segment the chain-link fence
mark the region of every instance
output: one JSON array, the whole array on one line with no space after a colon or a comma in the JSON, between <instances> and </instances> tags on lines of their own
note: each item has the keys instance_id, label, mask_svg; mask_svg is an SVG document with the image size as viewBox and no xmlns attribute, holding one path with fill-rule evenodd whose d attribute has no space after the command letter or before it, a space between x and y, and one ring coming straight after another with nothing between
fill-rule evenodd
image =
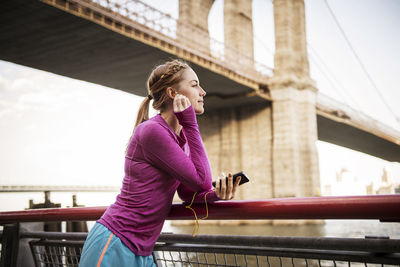
<instances>
[{"instance_id":1,"label":"chain-link fence","mask_svg":"<svg viewBox=\"0 0 400 267\"><path fill-rule=\"evenodd\" d=\"M78 266L83 245L84 241L68 241L41 240L37 241L31 241L30 244L31 249L34 260L37 267L41 266L51 267L66 266L71 267Z\"/></svg>"},{"instance_id":2,"label":"chain-link fence","mask_svg":"<svg viewBox=\"0 0 400 267\"><path fill-rule=\"evenodd\" d=\"M156 252L157 265L160 266L212 266L258 266L263 267L286 266L298 267L305 266L318 266L322 267L339 266L337 267L351 266L355 267L360 266L399 266L397 265L390 265L366 263L346 261L334 260L309 259L305 258L282 257L276 256L245 255L241 254L211 253L189 252L173 252L169 251L167 252L164 251L160 252Z\"/></svg>"},{"instance_id":3,"label":"chain-link fence","mask_svg":"<svg viewBox=\"0 0 400 267\"><path fill-rule=\"evenodd\" d=\"M251 236L230 236L202 235L195 237L189 235L167 234L162 234L154 249L153 257L158 266L266 266L270 267L279 266L400 266L400 240L380 239L371 239L304 237L273 237ZM63 233L45 233L44 237L30 242L31 250L36 266L66 266L71 267L78 266L79 259L85 236L81 234ZM24 233L27 238L33 234ZM39 238L40 233L36 233L34 237Z\"/></svg>"}]
</instances>

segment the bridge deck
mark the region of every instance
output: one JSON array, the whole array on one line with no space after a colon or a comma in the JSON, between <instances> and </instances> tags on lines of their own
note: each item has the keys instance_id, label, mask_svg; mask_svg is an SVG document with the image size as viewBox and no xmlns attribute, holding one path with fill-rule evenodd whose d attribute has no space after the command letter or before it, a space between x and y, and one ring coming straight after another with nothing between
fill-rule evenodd
<instances>
[{"instance_id":1,"label":"bridge deck","mask_svg":"<svg viewBox=\"0 0 400 267\"><path fill-rule=\"evenodd\" d=\"M35 0L24 1L19 0L11 1L5 0L0 3L1 14L0 19L0 59L69 77L106 86L142 96L147 95L145 83L150 71L157 63L177 56L106 28L98 24ZM240 105L243 98L233 96L241 96L254 92L254 88L249 87L201 66L197 64L191 64L201 79L202 84L210 96L207 100L206 108L212 109L224 96L224 105ZM265 102L264 99L251 94L247 98L250 104ZM230 72L225 68L225 72Z\"/></svg>"},{"instance_id":2,"label":"bridge deck","mask_svg":"<svg viewBox=\"0 0 400 267\"><path fill-rule=\"evenodd\" d=\"M150 70L158 62L162 62L169 58L179 56L192 62L192 66L200 78L202 84L208 93L204 107L209 111L222 107L231 107L260 104L268 104L272 101L267 92L267 76L263 81L254 79L211 57L181 46L171 38L132 21L124 25L102 19L95 13L86 12L79 9L81 13L72 14L74 9L70 7L67 12L38 0L5 0L0 2L0 59L55 73L61 75L106 86L142 96L146 96L145 82ZM396 132L389 132L379 127L378 122L363 121L347 112L345 118L319 103L317 107L318 113L318 131L319 139L364 152L391 161L400 161L400 134ZM83 17L86 13L91 15L93 20ZM64 0L53 2L64 4Z\"/></svg>"}]
</instances>

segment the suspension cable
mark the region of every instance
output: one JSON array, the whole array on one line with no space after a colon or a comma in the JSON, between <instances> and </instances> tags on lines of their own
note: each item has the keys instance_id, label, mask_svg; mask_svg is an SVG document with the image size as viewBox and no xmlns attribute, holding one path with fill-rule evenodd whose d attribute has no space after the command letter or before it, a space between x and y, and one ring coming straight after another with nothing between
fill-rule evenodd
<instances>
[{"instance_id":1,"label":"suspension cable","mask_svg":"<svg viewBox=\"0 0 400 267\"><path fill-rule=\"evenodd\" d=\"M361 110L361 109L357 101L349 95L342 84L333 73L329 67L327 65L322 58L312 46L307 41L307 46L309 47L311 52L315 55L315 59L312 57L314 57L310 52L309 54L310 58L314 63L317 68L320 69L321 72L332 86L335 91L339 94L347 105L351 106L351 105L347 100L346 98L350 99L353 104L355 105L357 110ZM324 70L323 67L325 68L328 73L334 81L332 81ZM317 59L321 62L322 66L322 68L319 64L316 59ZM337 86L334 83L334 82L339 86L341 90L339 91Z\"/></svg>"},{"instance_id":2,"label":"suspension cable","mask_svg":"<svg viewBox=\"0 0 400 267\"><path fill-rule=\"evenodd\" d=\"M324 0L325 3L337 26L342 34L347 44L351 50L357 61L358 62L367 78L377 93L381 100L388 110L399 124L400 124L400 119L394 112L388 104L381 93L376 84L367 70L365 66L362 62L360 58L353 47L350 41L347 37L337 18L334 13L329 4L327 0Z\"/></svg>"}]
</instances>

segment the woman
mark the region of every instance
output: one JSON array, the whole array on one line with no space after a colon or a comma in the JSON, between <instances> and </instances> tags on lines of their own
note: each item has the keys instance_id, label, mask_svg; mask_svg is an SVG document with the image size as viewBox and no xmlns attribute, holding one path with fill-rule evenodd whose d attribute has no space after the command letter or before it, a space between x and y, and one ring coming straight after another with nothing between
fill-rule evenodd
<instances>
[{"instance_id":1,"label":"woman","mask_svg":"<svg viewBox=\"0 0 400 267\"><path fill-rule=\"evenodd\" d=\"M195 115L204 113L204 97L206 93L200 86L199 80L195 72L184 62L177 60L173 60L156 67L149 76L147 86L149 94L144 100L140 107L134 131L127 149L125 158L125 175L120 193L117 197L116 202L109 207L90 232L84 246L79 266L83 267L90 266L155 266L151 255L166 218L169 213L174 195L177 190L180 198L186 202L195 201L200 202L232 199L238 186L240 179L233 185L232 174L228 174L228 186L226 186L225 174L218 180L216 189L212 190L212 180L210 167L203 145ZM161 112L157 115L148 119L149 103L153 98L153 108Z\"/></svg>"}]
</instances>

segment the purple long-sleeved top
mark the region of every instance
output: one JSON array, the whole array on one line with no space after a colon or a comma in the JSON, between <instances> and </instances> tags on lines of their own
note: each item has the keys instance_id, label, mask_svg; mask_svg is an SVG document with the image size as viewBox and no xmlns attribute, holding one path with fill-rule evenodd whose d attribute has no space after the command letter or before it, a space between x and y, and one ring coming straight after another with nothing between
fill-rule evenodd
<instances>
[{"instance_id":1,"label":"purple long-sleeved top","mask_svg":"<svg viewBox=\"0 0 400 267\"><path fill-rule=\"evenodd\" d=\"M110 206L98 221L112 231L136 255L145 256L150 255L162 229L165 220L170 211L174 194L177 190L181 199L185 201L191 201L195 192L197 192L195 201L203 201L206 193L211 192L206 197L208 202L219 200L212 188L212 180L210 167L199 130L194 109L190 106L182 112L175 113L182 128L180 136L176 135L169 127L165 120L159 114L138 125L135 131L127 150L125 162L125 175L120 193L117 197L116 202Z\"/></svg>"}]
</instances>

